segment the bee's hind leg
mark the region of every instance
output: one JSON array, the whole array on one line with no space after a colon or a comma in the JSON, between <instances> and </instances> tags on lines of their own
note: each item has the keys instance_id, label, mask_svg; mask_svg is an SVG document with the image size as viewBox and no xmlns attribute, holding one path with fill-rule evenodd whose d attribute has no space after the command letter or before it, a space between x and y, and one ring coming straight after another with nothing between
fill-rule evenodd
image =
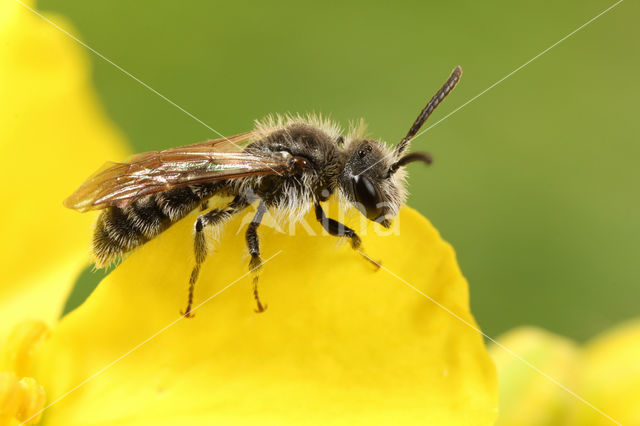
<instances>
[{"instance_id":1,"label":"bee's hind leg","mask_svg":"<svg viewBox=\"0 0 640 426\"><path fill-rule=\"evenodd\" d=\"M214 209L197 217L194 227L195 228L194 245L195 265L192 270L189 281L188 296L188 301L186 309L180 313L188 318L193 317L192 310L194 291L196 282L197 282L201 266L206 258L208 250L204 230L208 226L214 226L220 224L245 208L248 204L244 198L238 196L226 206L220 209Z\"/></svg>"},{"instance_id":2,"label":"bee's hind leg","mask_svg":"<svg viewBox=\"0 0 640 426\"><path fill-rule=\"evenodd\" d=\"M263 312L267 307L267 305L263 305L260 300L258 290L258 271L262 265L262 261L260 256L259 241L257 229L267 209L262 201L261 201L258 206L256 214L249 225L246 232L246 239L249 251L251 257L249 265L250 272L254 273L253 282L253 293L257 305L256 312Z\"/></svg>"},{"instance_id":3,"label":"bee's hind leg","mask_svg":"<svg viewBox=\"0 0 640 426\"><path fill-rule=\"evenodd\" d=\"M358 252L363 258L375 266L377 271L381 266L380 262L376 261L359 249L362 243L361 239L354 230L335 220L327 217L320 204L315 204L315 210L316 218L322 225L329 234L336 236L349 238L352 248Z\"/></svg>"}]
</instances>

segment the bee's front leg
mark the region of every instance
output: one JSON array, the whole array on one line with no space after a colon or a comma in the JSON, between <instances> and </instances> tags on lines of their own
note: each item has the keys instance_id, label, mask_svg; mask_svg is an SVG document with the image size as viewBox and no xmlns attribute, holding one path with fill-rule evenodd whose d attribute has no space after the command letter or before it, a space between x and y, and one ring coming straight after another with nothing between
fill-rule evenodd
<instances>
[{"instance_id":1,"label":"bee's front leg","mask_svg":"<svg viewBox=\"0 0 640 426\"><path fill-rule=\"evenodd\" d=\"M381 264L371 258L359 249L362 243L361 239L354 230L339 222L333 219L328 218L320 205L321 204L315 204L315 212L317 220L321 223L325 230L330 234L336 236L349 238L353 249L357 251L362 257L374 265L378 269L380 268Z\"/></svg>"}]
</instances>

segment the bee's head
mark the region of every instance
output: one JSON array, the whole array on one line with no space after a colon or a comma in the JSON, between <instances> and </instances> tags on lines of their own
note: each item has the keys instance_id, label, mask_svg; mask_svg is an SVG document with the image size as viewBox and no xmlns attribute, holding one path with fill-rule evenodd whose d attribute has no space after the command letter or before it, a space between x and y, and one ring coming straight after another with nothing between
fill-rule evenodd
<instances>
[{"instance_id":1,"label":"bee's head","mask_svg":"<svg viewBox=\"0 0 640 426\"><path fill-rule=\"evenodd\" d=\"M406 190L404 166L410 162L419 161L429 164L433 161L428 153L415 153L403 154L408 147L411 139L415 136L431 113L459 82L462 72L461 67L456 67L449 78L437 93L432 98L422 110L407 134L394 149L389 149L383 144L377 141L358 138L350 141L345 150L346 159L339 181L341 193L350 202L364 215L370 220L377 222L386 227L391 226L391 219L395 216L406 199L407 194Z\"/></svg>"},{"instance_id":2,"label":"bee's head","mask_svg":"<svg viewBox=\"0 0 640 426\"><path fill-rule=\"evenodd\" d=\"M405 179L406 174L402 166L409 162L420 160L430 164L431 158L428 154L420 153L409 154L398 158L395 152L376 140L359 139L351 142L345 150L346 158L345 165L340 176L340 189L343 196L370 220L387 227L391 226L391 219L396 216L400 208L406 200L407 195Z\"/></svg>"}]
</instances>

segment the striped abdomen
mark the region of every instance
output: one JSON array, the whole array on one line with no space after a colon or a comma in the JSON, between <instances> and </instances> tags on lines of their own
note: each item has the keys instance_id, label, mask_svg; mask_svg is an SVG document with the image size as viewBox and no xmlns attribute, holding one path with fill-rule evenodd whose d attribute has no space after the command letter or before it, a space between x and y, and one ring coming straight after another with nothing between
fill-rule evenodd
<instances>
[{"instance_id":1,"label":"striped abdomen","mask_svg":"<svg viewBox=\"0 0 640 426\"><path fill-rule=\"evenodd\" d=\"M125 208L109 207L102 212L97 221L94 233L92 247L97 267L106 266L122 255L134 249L155 237L202 204L203 201L216 193L225 182L220 181L212 183L195 185L171 190L146 196L133 202Z\"/></svg>"}]
</instances>

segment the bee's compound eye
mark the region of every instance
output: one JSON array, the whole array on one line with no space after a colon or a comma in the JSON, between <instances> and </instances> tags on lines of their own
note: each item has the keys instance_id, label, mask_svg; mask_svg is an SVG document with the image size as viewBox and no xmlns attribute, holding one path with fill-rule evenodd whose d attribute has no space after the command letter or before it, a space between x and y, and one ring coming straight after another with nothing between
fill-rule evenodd
<instances>
[{"instance_id":1,"label":"bee's compound eye","mask_svg":"<svg viewBox=\"0 0 640 426\"><path fill-rule=\"evenodd\" d=\"M354 193L357 203L356 207L370 220L377 220L382 214L381 198L379 192L369 179L366 176L356 175L352 179Z\"/></svg>"}]
</instances>

